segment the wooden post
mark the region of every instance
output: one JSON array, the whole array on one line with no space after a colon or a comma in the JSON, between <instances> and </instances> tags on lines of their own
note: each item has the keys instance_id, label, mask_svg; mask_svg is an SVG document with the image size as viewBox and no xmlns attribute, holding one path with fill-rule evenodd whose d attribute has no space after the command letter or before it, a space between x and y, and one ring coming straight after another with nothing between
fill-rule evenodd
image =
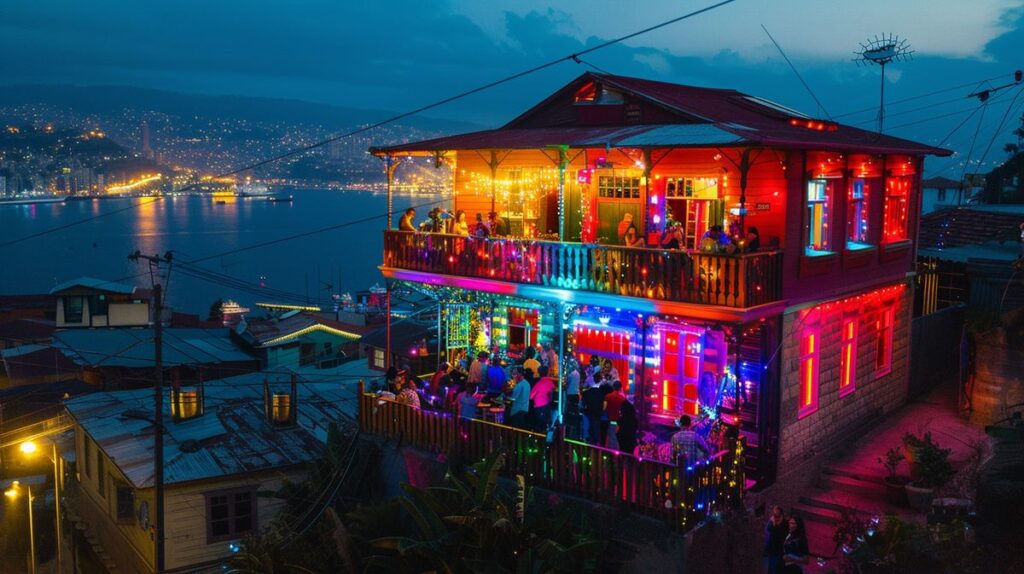
<instances>
[{"instance_id":1,"label":"wooden post","mask_svg":"<svg viewBox=\"0 0 1024 574\"><path fill-rule=\"evenodd\" d=\"M559 146L559 152L558 167L559 173L558 196L558 224L559 242L565 242L565 218L566 214L565 181L566 170L569 162L567 151L567 146Z\"/></svg>"}]
</instances>

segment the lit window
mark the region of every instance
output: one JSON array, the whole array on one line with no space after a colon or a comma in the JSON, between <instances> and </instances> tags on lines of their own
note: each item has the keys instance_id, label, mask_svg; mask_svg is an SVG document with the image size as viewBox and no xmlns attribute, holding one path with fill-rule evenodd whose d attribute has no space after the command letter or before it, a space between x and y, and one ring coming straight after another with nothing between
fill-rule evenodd
<instances>
[{"instance_id":1,"label":"lit window","mask_svg":"<svg viewBox=\"0 0 1024 574\"><path fill-rule=\"evenodd\" d=\"M857 350L857 323L856 319L849 319L843 324L841 354L840 357L840 380L839 393L841 397L849 394L853 392L855 388L856 374Z\"/></svg>"},{"instance_id":2,"label":"lit window","mask_svg":"<svg viewBox=\"0 0 1024 574\"><path fill-rule=\"evenodd\" d=\"M385 369L385 350L381 349L373 349L373 363L375 368L381 369Z\"/></svg>"},{"instance_id":3,"label":"lit window","mask_svg":"<svg viewBox=\"0 0 1024 574\"><path fill-rule=\"evenodd\" d=\"M273 393L271 397L271 422L276 425L286 425L292 423L292 406L291 395L287 393Z\"/></svg>"},{"instance_id":4,"label":"lit window","mask_svg":"<svg viewBox=\"0 0 1024 574\"><path fill-rule=\"evenodd\" d=\"M893 309L887 309L881 313L877 323L876 352L875 367L877 377L882 376L891 372L891 366L893 346Z\"/></svg>"},{"instance_id":5,"label":"lit window","mask_svg":"<svg viewBox=\"0 0 1024 574\"><path fill-rule=\"evenodd\" d=\"M886 184L883 213L883 242L890 242L908 239L908 215L909 193L912 176L887 177Z\"/></svg>"},{"instance_id":6,"label":"lit window","mask_svg":"<svg viewBox=\"0 0 1024 574\"><path fill-rule=\"evenodd\" d=\"M866 247L868 242L868 231L869 213L868 209L869 195L869 185L864 178L856 178L851 180L848 201L847 228L847 247L851 249Z\"/></svg>"},{"instance_id":7,"label":"lit window","mask_svg":"<svg viewBox=\"0 0 1024 574\"><path fill-rule=\"evenodd\" d=\"M819 336L817 332L809 332L802 337L800 351L800 378L798 418L802 418L817 410L818 402L819 350Z\"/></svg>"},{"instance_id":8,"label":"lit window","mask_svg":"<svg viewBox=\"0 0 1024 574\"><path fill-rule=\"evenodd\" d=\"M807 185L807 224L806 251L808 255L812 255L824 252L829 252L831 245L829 234L829 202L833 184L831 180L825 179L810 179Z\"/></svg>"}]
</instances>

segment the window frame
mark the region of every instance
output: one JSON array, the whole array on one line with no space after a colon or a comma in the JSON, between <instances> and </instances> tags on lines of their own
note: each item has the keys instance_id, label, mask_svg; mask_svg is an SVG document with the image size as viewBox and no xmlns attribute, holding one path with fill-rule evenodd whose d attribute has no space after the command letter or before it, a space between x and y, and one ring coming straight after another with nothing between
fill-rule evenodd
<instances>
[{"instance_id":1,"label":"window frame","mask_svg":"<svg viewBox=\"0 0 1024 574\"><path fill-rule=\"evenodd\" d=\"M849 181L849 186L847 208L847 217L845 235L847 249L860 249L870 247L869 241L871 226L870 204L871 200L871 186L867 177L852 177ZM856 228L859 221L864 225L863 229ZM859 183L860 191L859 198L856 192Z\"/></svg>"},{"instance_id":2,"label":"window frame","mask_svg":"<svg viewBox=\"0 0 1024 574\"><path fill-rule=\"evenodd\" d=\"M876 323L875 360L875 379L891 373L892 369L892 363L895 323L895 316L893 307L889 306L881 311Z\"/></svg>"},{"instance_id":3,"label":"window frame","mask_svg":"<svg viewBox=\"0 0 1024 574\"><path fill-rule=\"evenodd\" d=\"M106 484L106 464L101 451L97 447L96 452L97 456L96 457L97 465L96 463L97 473L97 492L103 499L107 499Z\"/></svg>"},{"instance_id":4,"label":"window frame","mask_svg":"<svg viewBox=\"0 0 1024 574\"><path fill-rule=\"evenodd\" d=\"M882 218L881 243L896 243L910 240L910 201L913 193L914 175L891 175L885 178L882 196ZM890 211L895 202L890 200L903 198L903 211L902 218L894 218ZM889 229L892 222L898 223L902 231L898 234L890 233ZM899 185L905 183L906 189L899 192L893 191L893 185Z\"/></svg>"},{"instance_id":5,"label":"window frame","mask_svg":"<svg viewBox=\"0 0 1024 574\"><path fill-rule=\"evenodd\" d=\"M115 485L115 516L118 523L125 524L130 524L134 522L135 516L135 493L133 488L123 483L119 483ZM127 491L127 497L122 497Z\"/></svg>"},{"instance_id":6,"label":"window frame","mask_svg":"<svg viewBox=\"0 0 1024 574\"><path fill-rule=\"evenodd\" d=\"M86 296L75 295L73 296L63 296L63 322L66 324L74 324L83 323L85 316L85 306ZM77 315L70 315L69 312L70 305L68 304L73 300L77 300L78 306L77 320L72 320L68 317L74 317Z\"/></svg>"},{"instance_id":7,"label":"window frame","mask_svg":"<svg viewBox=\"0 0 1024 574\"><path fill-rule=\"evenodd\" d=\"M92 455L91 440L88 435L83 434L83 461L84 473L87 478L92 478Z\"/></svg>"},{"instance_id":8,"label":"window frame","mask_svg":"<svg viewBox=\"0 0 1024 574\"><path fill-rule=\"evenodd\" d=\"M816 329L810 329L803 332L800 339L799 373L798 378L799 383L798 406L798 419L802 419L818 410L819 396L820 356L820 332Z\"/></svg>"},{"instance_id":9,"label":"window frame","mask_svg":"<svg viewBox=\"0 0 1024 574\"><path fill-rule=\"evenodd\" d=\"M837 178L821 177L811 177L806 180L805 190L803 198L805 218L804 237L804 254L811 257L826 255L834 253L829 220L829 215L832 210L832 197L834 193L834 186L830 191L830 182L834 182ZM811 193L812 185L816 186L820 185L822 199L811 199ZM821 222L814 223L817 218L814 215L816 211L811 205L821 205ZM816 227L819 240L819 249L813 246L812 239Z\"/></svg>"},{"instance_id":10,"label":"window frame","mask_svg":"<svg viewBox=\"0 0 1024 574\"><path fill-rule=\"evenodd\" d=\"M258 498L256 494L257 490L256 486L241 486L241 487L211 491L204 493L206 536L207 544L240 539L246 535L258 530ZM211 512L214 505L212 499L219 496L226 496L228 501L228 514L227 519L228 533L219 535L213 535L213 523ZM246 530L237 530L236 519L238 518L235 506L237 502L234 496L248 492L250 499L250 527Z\"/></svg>"},{"instance_id":11,"label":"window frame","mask_svg":"<svg viewBox=\"0 0 1024 574\"><path fill-rule=\"evenodd\" d=\"M105 294L96 294L88 296L89 312L91 316L109 316L109 300Z\"/></svg>"},{"instance_id":12,"label":"window frame","mask_svg":"<svg viewBox=\"0 0 1024 574\"><path fill-rule=\"evenodd\" d=\"M384 369L386 362L386 350L374 347L372 350L373 355L372 360L375 368Z\"/></svg>"},{"instance_id":13,"label":"window frame","mask_svg":"<svg viewBox=\"0 0 1024 574\"><path fill-rule=\"evenodd\" d=\"M858 338L858 322L856 316L845 319L842 325L840 352L840 364L839 397L845 397L856 391L856 378L858 350L857 346Z\"/></svg>"}]
</instances>

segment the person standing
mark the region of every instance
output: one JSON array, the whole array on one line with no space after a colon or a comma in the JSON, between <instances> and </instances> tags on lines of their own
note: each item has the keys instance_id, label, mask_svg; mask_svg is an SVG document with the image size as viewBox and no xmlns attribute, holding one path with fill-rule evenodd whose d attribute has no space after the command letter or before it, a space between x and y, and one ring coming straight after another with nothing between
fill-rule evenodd
<instances>
[{"instance_id":1,"label":"person standing","mask_svg":"<svg viewBox=\"0 0 1024 574\"><path fill-rule=\"evenodd\" d=\"M538 377L541 364L536 358L536 349L532 346L527 346L524 352L525 359L523 365L524 370L529 371L527 377Z\"/></svg>"},{"instance_id":2,"label":"person standing","mask_svg":"<svg viewBox=\"0 0 1024 574\"><path fill-rule=\"evenodd\" d=\"M452 233L456 235L462 235L464 236L469 235L469 225L464 210L457 210L454 221L452 225Z\"/></svg>"},{"instance_id":3,"label":"person standing","mask_svg":"<svg viewBox=\"0 0 1024 574\"><path fill-rule=\"evenodd\" d=\"M565 411L575 413L578 411L580 398L580 382L581 376L579 363L575 359L571 359L566 363L567 373L565 376L566 384L565 396L566 394L566 404Z\"/></svg>"},{"instance_id":4,"label":"person standing","mask_svg":"<svg viewBox=\"0 0 1024 574\"><path fill-rule=\"evenodd\" d=\"M629 454L634 454L637 443L638 422L635 406L627 399L622 402L617 425L617 439L620 451Z\"/></svg>"},{"instance_id":5,"label":"person standing","mask_svg":"<svg viewBox=\"0 0 1024 574\"><path fill-rule=\"evenodd\" d=\"M513 383L509 421L511 425L517 428L525 429L529 429L529 407L531 392L531 386L528 380L524 377L521 369L516 369L513 375Z\"/></svg>"},{"instance_id":6,"label":"person standing","mask_svg":"<svg viewBox=\"0 0 1024 574\"><path fill-rule=\"evenodd\" d=\"M413 208L408 208L404 213L399 222L399 230L404 231L415 231L417 230L414 223L414 219L417 211Z\"/></svg>"},{"instance_id":7,"label":"person standing","mask_svg":"<svg viewBox=\"0 0 1024 574\"><path fill-rule=\"evenodd\" d=\"M463 420L467 420L475 418L477 414L478 397L476 395L477 386L474 384L467 384L464 390L457 395L457 401L459 418Z\"/></svg>"},{"instance_id":8,"label":"person standing","mask_svg":"<svg viewBox=\"0 0 1024 574\"><path fill-rule=\"evenodd\" d=\"M583 414L587 422L586 437L586 441L591 444L599 444L600 440L601 419L603 412L604 398L607 393L602 385L595 385L583 391L581 402L583 410Z\"/></svg>"},{"instance_id":9,"label":"person standing","mask_svg":"<svg viewBox=\"0 0 1024 574\"><path fill-rule=\"evenodd\" d=\"M558 353L554 350L553 345L549 340L543 346L544 359L542 361L543 364L547 365L549 374L553 379L557 380L559 377L559 360Z\"/></svg>"},{"instance_id":10,"label":"person standing","mask_svg":"<svg viewBox=\"0 0 1024 574\"><path fill-rule=\"evenodd\" d=\"M698 454L699 450L704 458L711 453L710 448L702 436L691 428L692 421L688 415L683 415L678 418L677 423L680 430L673 434L670 441L676 458L683 458L687 464L692 464L701 458Z\"/></svg>"},{"instance_id":11,"label":"person standing","mask_svg":"<svg viewBox=\"0 0 1024 574\"><path fill-rule=\"evenodd\" d=\"M788 523L788 531L783 542L782 573L787 574L803 574L802 564L807 564L809 560L809 549L802 517L790 516Z\"/></svg>"},{"instance_id":12,"label":"person standing","mask_svg":"<svg viewBox=\"0 0 1024 574\"><path fill-rule=\"evenodd\" d=\"M487 369L486 373L487 383L487 395L492 398L501 395L504 391L508 379L504 369L500 364L500 360L497 356L490 358L490 365Z\"/></svg>"},{"instance_id":13,"label":"person standing","mask_svg":"<svg viewBox=\"0 0 1024 574\"><path fill-rule=\"evenodd\" d=\"M554 381L548 374L548 370L546 366L541 366L539 372L540 377L535 384L531 386L530 399L533 404L534 424L534 429L541 432L545 431L551 423L551 413L552 399L555 389Z\"/></svg>"},{"instance_id":14,"label":"person standing","mask_svg":"<svg viewBox=\"0 0 1024 574\"><path fill-rule=\"evenodd\" d=\"M468 372L468 382L474 384L478 385L483 382L484 366L489 355L486 352L482 351L478 353L476 358L469 367Z\"/></svg>"},{"instance_id":15,"label":"person standing","mask_svg":"<svg viewBox=\"0 0 1024 574\"><path fill-rule=\"evenodd\" d=\"M782 574L784 548L784 544L788 529L784 514L781 506L774 505L764 530L765 540L763 552L766 574Z\"/></svg>"},{"instance_id":16,"label":"person standing","mask_svg":"<svg viewBox=\"0 0 1024 574\"><path fill-rule=\"evenodd\" d=\"M611 385L612 391L605 397L604 408L610 425L617 425L620 415L622 403L626 401L626 397L622 391L622 385L620 381L616 380Z\"/></svg>"}]
</instances>

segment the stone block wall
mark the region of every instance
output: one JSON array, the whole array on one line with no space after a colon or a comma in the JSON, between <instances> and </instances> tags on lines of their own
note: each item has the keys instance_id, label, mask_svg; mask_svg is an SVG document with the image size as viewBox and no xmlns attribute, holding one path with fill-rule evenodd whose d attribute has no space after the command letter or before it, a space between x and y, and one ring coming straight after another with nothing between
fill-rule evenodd
<instances>
[{"instance_id":1,"label":"stone block wall","mask_svg":"<svg viewBox=\"0 0 1024 574\"><path fill-rule=\"evenodd\" d=\"M816 478L816 472L829 454L855 438L882 415L896 409L906 401L908 378L913 289L908 284L898 283L859 296L822 302L813 306L789 311L783 317L782 346L780 361L780 431L778 484L784 488L791 486L801 489ZM801 339L808 329L816 329L819 335L818 410L799 418L800 364ZM845 396L840 396L840 364L843 325L846 318L857 318L855 390ZM884 374L876 371L877 325L883 310L893 308L893 340L891 370Z\"/></svg>"}]
</instances>

